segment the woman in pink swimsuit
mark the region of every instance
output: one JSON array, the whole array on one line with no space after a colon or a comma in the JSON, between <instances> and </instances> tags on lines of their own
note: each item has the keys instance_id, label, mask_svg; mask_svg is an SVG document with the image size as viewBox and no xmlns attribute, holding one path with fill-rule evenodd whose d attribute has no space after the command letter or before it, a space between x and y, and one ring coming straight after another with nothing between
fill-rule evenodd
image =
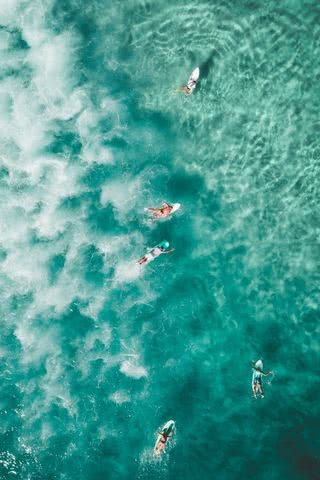
<instances>
[{"instance_id":1,"label":"woman in pink swimsuit","mask_svg":"<svg viewBox=\"0 0 320 480\"><path fill-rule=\"evenodd\" d=\"M147 208L148 211L152 212L152 216L155 218L163 218L169 216L173 208L173 206L167 203L163 203L160 208Z\"/></svg>"}]
</instances>

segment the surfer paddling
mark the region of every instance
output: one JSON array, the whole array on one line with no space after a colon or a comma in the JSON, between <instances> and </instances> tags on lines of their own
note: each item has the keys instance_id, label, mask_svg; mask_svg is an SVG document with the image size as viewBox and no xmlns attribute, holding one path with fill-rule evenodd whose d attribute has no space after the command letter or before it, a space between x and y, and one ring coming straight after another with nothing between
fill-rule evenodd
<instances>
[{"instance_id":1,"label":"surfer paddling","mask_svg":"<svg viewBox=\"0 0 320 480\"><path fill-rule=\"evenodd\" d=\"M181 87L180 86L180 90L184 92L186 96L190 95L193 91L194 90L196 85L196 81L192 80L193 81L188 82L188 84Z\"/></svg>"},{"instance_id":2,"label":"surfer paddling","mask_svg":"<svg viewBox=\"0 0 320 480\"><path fill-rule=\"evenodd\" d=\"M272 371L264 372L263 369L263 364L261 360L257 360L259 361L252 361L252 368L253 372L252 381L252 387L254 398L257 398L257 394L260 394L261 398L264 398L264 395L262 383L262 378L263 376L267 376L272 373L274 373Z\"/></svg>"},{"instance_id":3,"label":"surfer paddling","mask_svg":"<svg viewBox=\"0 0 320 480\"><path fill-rule=\"evenodd\" d=\"M194 90L196 86L197 82L199 78L200 72L199 68L197 66L197 68L193 70L188 80L187 84L179 88L178 91L183 91L185 94L185 96L189 96Z\"/></svg>"},{"instance_id":4,"label":"surfer paddling","mask_svg":"<svg viewBox=\"0 0 320 480\"><path fill-rule=\"evenodd\" d=\"M169 243L168 241L164 241L162 242L156 246L150 249L149 248L149 252L139 259L138 262L141 265L148 263L163 254L168 254L175 250L173 249L169 249Z\"/></svg>"},{"instance_id":5,"label":"surfer paddling","mask_svg":"<svg viewBox=\"0 0 320 480\"><path fill-rule=\"evenodd\" d=\"M166 433L158 432L159 437L160 437L158 441L157 440L157 444L155 447L154 451L156 454L160 454L164 449L167 441L170 436L173 436L164 434Z\"/></svg>"},{"instance_id":6,"label":"surfer paddling","mask_svg":"<svg viewBox=\"0 0 320 480\"><path fill-rule=\"evenodd\" d=\"M145 211L148 211L152 216L152 217L157 219L159 218L163 218L167 217L173 213L180 208L180 204L175 204L171 205L171 204L165 202L159 208L155 208L149 207L151 208L145 208Z\"/></svg>"},{"instance_id":7,"label":"surfer paddling","mask_svg":"<svg viewBox=\"0 0 320 480\"><path fill-rule=\"evenodd\" d=\"M164 450L167 442L170 437L172 437L175 429L175 423L173 420L169 420L163 427L161 431L158 432L158 435L154 449L154 453L157 455L161 454Z\"/></svg>"}]
</instances>

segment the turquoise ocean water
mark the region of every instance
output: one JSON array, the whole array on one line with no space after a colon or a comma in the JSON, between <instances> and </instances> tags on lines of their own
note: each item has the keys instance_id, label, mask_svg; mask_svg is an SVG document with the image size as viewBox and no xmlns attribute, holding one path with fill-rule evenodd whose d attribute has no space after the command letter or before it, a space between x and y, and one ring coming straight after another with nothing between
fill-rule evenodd
<instances>
[{"instance_id":1,"label":"turquoise ocean water","mask_svg":"<svg viewBox=\"0 0 320 480\"><path fill-rule=\"evenodd\" d=\"M319 359L320 271L320 3L315 0L224 0L218 1L121 0L0 0L0 257L1 325L0 348L0 478L28 480L156 480L249 480L315 480L320 478ZM265 369L276 372L270 385L265 381L265 399L252 399L250 360L263 357ZM151 456L157 430L166 420L175 419L177 431L165 455L157 461ZM147 219L142 209L166 201L183 203L180 211L170 220L156 223ZM176 250L139 271L135 262L147 249L166 238ZM197 65L201 70L201 79L194 94L188 98L175 92Z\"/></svg>"}]
</instances>

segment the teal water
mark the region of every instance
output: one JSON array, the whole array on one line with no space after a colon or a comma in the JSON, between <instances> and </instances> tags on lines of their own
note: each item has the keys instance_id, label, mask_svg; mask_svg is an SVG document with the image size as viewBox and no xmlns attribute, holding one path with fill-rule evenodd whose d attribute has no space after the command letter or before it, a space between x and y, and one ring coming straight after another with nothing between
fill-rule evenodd
<instances>
[{"instance_id":1,"label":"teal water","mask_svg":"<svg viewBox=\"0 0 320 480\"><path fill-rule=\"evenodd\" d=\"M0 478L77 480L234 479L241 480L318 479L320 470L319 402L320 160L319 119L320 103L320 3L314 0L222 1L117 0L111 1L0 0L0 186L1 198L0 261L1 315ZM251 360L259 358L276 373L270 385L265 381L265 399L253 400L251 390ZM157 430L167 420L174 418L178 432L160 462L151 456ZM143 208L166 201L182 203L182 209L169 221L153 223L144 216ZM160 258L140 271L135 263L145 249L167 238L176 251ZM194 95L187 98L175 92L197 64L203 74Z\"/></svg>"}]
</instances>

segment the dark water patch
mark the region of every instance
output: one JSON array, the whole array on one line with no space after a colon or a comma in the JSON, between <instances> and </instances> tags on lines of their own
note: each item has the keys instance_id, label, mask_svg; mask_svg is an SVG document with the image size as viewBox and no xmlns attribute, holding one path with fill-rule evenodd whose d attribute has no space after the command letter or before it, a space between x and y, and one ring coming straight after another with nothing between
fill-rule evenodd
<instances>
[{"instance_id":1,"label":"dark water patch","mask_svg":"<svg viewBox=\"0 0 320 480\"><path fill-rule=\"evenodd\" d=\"M64 130L57 132L54 136L54 141L48 149L49 152L55 154L62 155L66 153L73 155L79 155L81 150L82 146L79 136L73 132L69 131L70 132Z\"/></svg>"},{"instance_id":2,"label":"dark water patch","mask_svg":"<svg viewBox=\"0 0 320 480\"><path fill-rule=\"evenodd\" d=\"M0 171L0 181L4 183L7 181L10 175L10 173L9 168L5 166L1 166Z\"/></svg>"},{"instance_id":3,"label":"dark water patch","mask_svg":"<svg viewBox=\"0 0 320 480\"><path fill-rule=\"evenodd\" d=\"M194 174L192 176L187 174L182 170L176 170L175 175L170 178L168 182L168 190L178 198L192 197L197 198L197 193L202 190L204 185L204 181L202 177Z\"/></svg>"},{"instance_id":4,"label":"dark water patch","mask_svg":"<svg viewBox=\"0 0 320 480\"><path fill-rule=\"evenodd\" d=\"M70 338L84 337L84 336L93 326L93 320L89 317L82 314L81 313L76 303L74 302L65 314L61 316L60 322L60 326L63 336L66 342Z\"/></svg>"},{"instance_id":5,"label":"dark water patch","mask_svg":"<svg viewBox=\"0 0 320 480\"><path fill-rule=\"evenodd\" d=\"M64 198L63 199L60 206L62 209L69 210L79 210L79 209L81 206L81 199L85 196L77 195L71 195L73 196L68 196Z\"/></svg>"},{"instance_id":6,"label":"dark water patch","mask_svg":"<svg viewBox=\"0 0 320 480\"><path fill-rule=\"evenodd\" d=\"M63 253L60 254L53 255L49 260L48 263L48 269L49 281L52 285L53 284L58 280L59 276L63 269L65 264L66 255Z\"/></svg>"},{"instance_id":7,"label":"dark water patch","mask_svg":"<svg viewBox=\"0 0 320 480\"><path fill-rule=\"evenodd\" d=\"M104 233L108 233L122 234L128 231L128 226L120 224L117 218L114 207L110 204L105 207L94 205L90 205L88 212L87 221L90 228L94 231L99 231Z\"/></svg>"},{"instance_id":8,"label":"dark water patch","mask_svg":"<svg viewBox=\"0 0 320 480\"><path fill-rule=\"evenodd\" d=\"M33 294L31 291L23 294L13 294L10 300L11 307L11 311L17 312L20 310L24 309L33 302Z\"/></svg>"},{"instance_id":9,"label":"dark water patch","mask_svg":"<svg viewBox=\"0 0 320 480\"><path fill-rule=\"evenodd\" d=\"M84 276L88 282L92 282L98 286L103 283L104 275L102 271L104 264L104 255L93 245L85 245L80 248L79 253L79 261L84 268Z\"/></svg>"},{"instance_id":10,"label":"dark water patch","mask_svg":"<svg viewBox=\"0 0 320 480\"><path fill-rule=\"evenodd\" d=\"M301 426L292 427L284 434L279 438L279 445L280 451L286 460L291 471L295 478L299 478L298 475L306 479L315 480L319 478L319 469L320 467L319 460L316 455L316 450L319 445L319 442L315 436L316 427L319 427L319 423L316 419L312 425L312 429L308 436L306 429ZM313 436L314 442L310 441ZM311 438L308 438L311 434Z\"/></svg>"},{"instance_id":11,"label":"dark water patch","mask_svg":"<svg viewBox=\"0 0 320 480\"><path fill-rule=\"evenodd\" d=\"M0 247L0 262L3 262L7 257L7 252L1 245Z\"/></svg>"},{"instance_id":12,"label":"dark water patch","mask_svg":"<svg viewBox=\"0 0 320 480\"><path fill-rule=\"evenodd\" d=\"M90 196L96 190L98 190L105 181L111 179L115 176L116 172L114 165L106 165L95 163L87 169L84 175L81 180L84 185L90 188Z\"/></svg>"}]
</instances>

